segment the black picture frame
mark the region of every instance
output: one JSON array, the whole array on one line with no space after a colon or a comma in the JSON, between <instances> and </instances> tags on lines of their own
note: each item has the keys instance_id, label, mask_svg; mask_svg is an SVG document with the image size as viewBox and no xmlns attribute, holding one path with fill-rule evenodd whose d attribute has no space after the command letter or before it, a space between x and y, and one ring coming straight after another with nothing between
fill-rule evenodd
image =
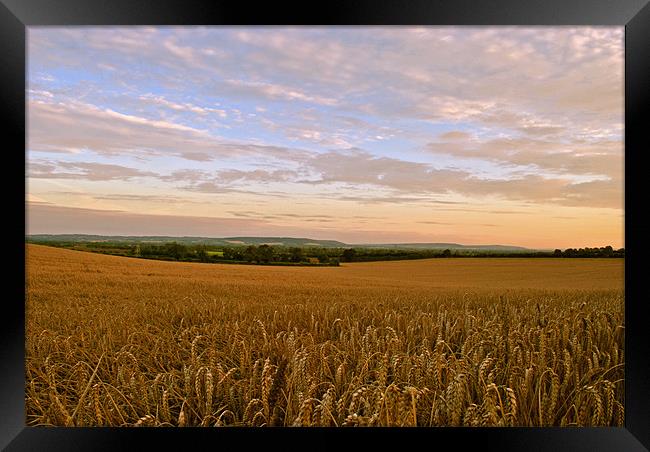
<instances>
[{"instance_id":1,"label":"black picture frame","mask_svg":"<svg viewBox=\"0 0 650 452\"><path fill-rule=\"evenodd\" d=\"M208 447L225 447L228 440L235 440L237 447L250 447L250 441L263 442L262 447L272 446L309 448L346 446L357 440L364 447L387 440L387 435L407 446L441 447L444 442L452 442L454 448L472 447L504 450L608 450L627 451L648 450L650 446L650 343L646 318L643 314L644 253L648 248L649 227L643 221L644 156L650 149L649 137L644 121L650 105L650 5L647 0L543 0L503 0L483 1L461 0L412 0L408 1L338 0L297 4L274 2L219 1L75 0L0 0L0 113L4 130L5 182L5 204L10 206L5 219L5 262L13 273L8 279L10 290L5 291L0 361L3 365L0 404L0 446L11 451L34 450L114 450L159 447L197 447L197 441L205 441ZM256 25L260 24L305 25L625 25L625 277L626 307L625 428L539 428L335 429L199 429L39 428L25 426L24 387L25 383L24 360L25 317L24 312L25 288L25 210L25 198L20 196L25 170L25 127L26 27L41 25Z\"/></svg>"}]
</instances>

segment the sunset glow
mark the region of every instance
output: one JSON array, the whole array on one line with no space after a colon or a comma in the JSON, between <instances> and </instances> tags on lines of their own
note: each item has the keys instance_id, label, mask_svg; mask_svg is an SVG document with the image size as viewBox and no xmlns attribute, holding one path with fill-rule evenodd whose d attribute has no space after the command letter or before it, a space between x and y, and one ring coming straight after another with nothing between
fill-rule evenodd
<instances>
[{"instance_id":1,"label":"sunset glow","mask_svg":"<svg viewBox=\"0 0 650 452\"><path fill-rule=\"evenodd\" d=\"M624 246L623 27L120 27L28 27L27 156L27 233L81 233L111 235L238 236L275 236L338 240L348 243L444 242L514 245L536 248Z\"/></svg>"}]
</instances>

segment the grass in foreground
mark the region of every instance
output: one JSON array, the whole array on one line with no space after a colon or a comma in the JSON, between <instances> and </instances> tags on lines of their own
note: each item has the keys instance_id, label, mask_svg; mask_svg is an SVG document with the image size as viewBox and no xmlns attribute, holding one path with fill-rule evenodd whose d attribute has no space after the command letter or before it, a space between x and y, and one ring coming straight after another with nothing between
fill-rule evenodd
<instances>
[{"instance_id":1,"label":"grass in foreground","mask_svg":"<svg viewBox=\"0 0 650 452\"><path fill-rule=\"evenodd\" d=\"M623 425L624 316L622 262L593 260L497 261L486 259L351 264L338 268L285 268L190 264L134 260L30 245L28 249L26 368L27 425L130 426L306 425L477 426Z\"/></svg>"}]
</instances>

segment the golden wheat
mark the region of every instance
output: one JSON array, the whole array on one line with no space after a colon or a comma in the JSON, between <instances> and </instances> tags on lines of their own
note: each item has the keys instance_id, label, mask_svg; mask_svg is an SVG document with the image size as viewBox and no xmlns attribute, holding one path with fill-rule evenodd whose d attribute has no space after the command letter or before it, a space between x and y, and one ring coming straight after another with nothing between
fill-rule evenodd
<instances>
[{"instance_id":1,"label":"golden wheat","mask_svg":"<svg viewBox=\"0 0 650 452\"><path fill-rule=\"evenodd\" d=\"M624 425L624 298L621 260L462 259L356 264L327 268L281 268L159 262L107 256L29 245L27 257L26 344L26 400L28 425L107 426L584 426Z\"/></svg>"}]
</instances>

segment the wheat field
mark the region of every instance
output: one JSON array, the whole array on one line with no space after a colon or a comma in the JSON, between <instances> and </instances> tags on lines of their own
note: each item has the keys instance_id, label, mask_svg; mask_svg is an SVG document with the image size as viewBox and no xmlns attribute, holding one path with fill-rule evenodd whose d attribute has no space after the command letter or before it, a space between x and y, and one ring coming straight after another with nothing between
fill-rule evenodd
<instances>
[{"instance_id":1,"label":"wheat field","mask_svg":"<svg viewBox=\"0 0 650 452\"><path fill-rule=\"evenodd\" d=\"M622 259L442 259L344 264L340 267L275 267L165 262L93 254L27 244L26 317L26 425L91 426L621 426L624 421L624 287Z\"/></svg>"}]
</instances>

